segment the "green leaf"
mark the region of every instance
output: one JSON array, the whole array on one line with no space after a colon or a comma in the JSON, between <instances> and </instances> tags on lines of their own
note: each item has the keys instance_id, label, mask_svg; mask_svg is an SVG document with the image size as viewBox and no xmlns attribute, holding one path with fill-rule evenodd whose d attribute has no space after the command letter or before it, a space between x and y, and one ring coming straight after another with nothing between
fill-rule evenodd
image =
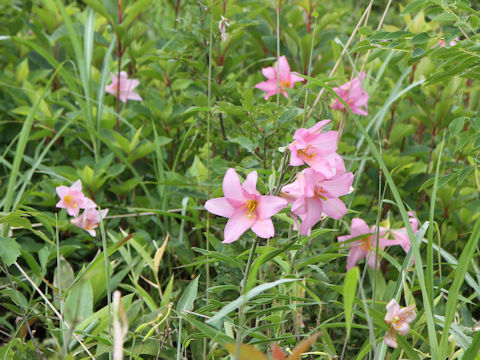
<instances>
[{"instance_id":1,"label":"green leaf","mask_svg":"<svg viewBox=\"0 0 480 360\"><path fill-rule=\"evenodd\" d=\"M203 323L197 320L190 316L183 317L192 325L201 332L208 338L212 341L218 342L221 346L234 342L234 339L227 335L210 326Z\"/></svg>"},{"instance_id":2,"label":"green leaf","mask_svg":"<svg viewBox=\"0 0 480 360\"><path fill-rule=\"evenodd\" d=\"M71 291L69 293L65 300L64 313L65 321L69 324L77 324L81 322L90 316L93 312L93 290L90 281L86 279L82 279L75 288Z\"/></svg>"},{"instance_id":3,"label":"green leaf","mask_svg":"<svg viewBox=\"0 0 480 360\"><path fill-rule=\"evenodd\" d=\"M299 281L301 279L283 279L263 284L255 287L246 294L247 295L242 295L235 300L231 302L226 305L210 319L206 323L211 324L216 327L219 327L223 318L233 311L239 308L240 306L261 293L269 289L281 284L295 281Z\"/></svg>"},{"instance_id":4,"label":"green leaf","mask_svg":"<svg viewBox=\"0 0 480 360\"><path fill-rule=\"evenodd\" d=\"M352 323L352 319L353 305L356 294L358 283L359 274L359 270L357 266L355 266L347 272L344 282L343 289L343 297L344 307L345 319L347 334L347 338L349 337L351 329Z\"/></svg>"},{"instance_id":5,"label":"green leaf","mask_svg":"<svg viewBox=\"0 0 480 360\"><path fill-rule=\"evenodd\" d=\"M14 238L9 238L0 236L0 257L4 263L8 266L12 265L20 254L21 247L15 240Z\"/></svg>"},{"instance_id":6,"label":"green leaf","mask_svg":"<svg viewBox=\"0 0 480 360\"><path fill-rule=\"evenodd\" d=\"M198 289L198 283L200 276L197 276L187 287L184 291L179 300L177 304L177 312L180 314L184 312L185 311L191 311L193 308L193 304L196 298Z\"/></svg>"},{"instance_id":7,"label":"green leaf","mask_svg":"<svg viewBox=\"0 0 480 360\"><path fill-rule=\"evenodd\" d=\"M473 337L471 346L466 350L463 356L462 360L474 360L478 359L478 355L480 348L480 331L476 331L475 336Z\"/></svg>"},{"instance_id":8,"label":"green leaf","mask_svg":"<svg viewBox=\"0 0 480 360\"><path fill-rule=\"evenodd\" d=\"M465 120L465 117L461 117L454 119L449 125L449 130L452 136L455 136L459 134L463 128Z\"/></svg>"},{"instance_id":9,"label":"green leaf","mask_svg":"<svg viewBox=\"0 0 480 360\"><path fill-rule=\"evenodd\" d=\"M428 1L422 0L415 0L411 2L402 10L401 16L404 16L412 12L416 12L419 10L424 8L429 5Z\"/></svg>"},{"instance_id":10,"label":"green leaf","mask_svg":"<svg viewBox=\"0 0 480 360\"><path fill-rule=\"evenodd\" d=\"M452 22L457 20L457 18L455 15L448 13L441 13L433 18L432 21L441 22Z\"/></svg>"}]
</instances>

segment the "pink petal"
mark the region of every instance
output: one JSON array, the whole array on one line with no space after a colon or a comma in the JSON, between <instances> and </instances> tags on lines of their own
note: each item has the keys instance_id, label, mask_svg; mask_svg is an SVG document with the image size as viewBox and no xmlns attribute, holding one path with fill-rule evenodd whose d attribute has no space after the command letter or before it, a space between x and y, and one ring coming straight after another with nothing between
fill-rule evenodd
<instances>
[{"instance_id":1,"label":"pink petal","mask_svg":"<svg viewBox=\"0 0 480 360\"><path fill-rule=\"evenodd\" d=\"M379 260L375 261L375 258L378 257L375 251L375 248L373 249L367 253L366 258L368 258L367 262L368 262L369 267L373 270L375 270L375 268L379 269L380 267L380 265Z\"/></svg>"},{"instance_id":2,"label":"pink petal","mask_svg":"<svg viewBox=\"0 0 480 360\"><path fill-rule=\"evenodd\" d=\"M61 186L56 187L56 192L59 197L62 198L68 194L69 188L66 186L63 185Z\"/></svg>"},{"instance_id":3,"label":"pink petal","mask_svg":"<svg viewBox=\"0 0 480 360\"><path fill-rule=\"evenodd\" d=\"M404 336L405 335L410 331L410 325L406 322L400 320L398 321L393 323L392 326L393 327L397 330L399 334Z\"/></svg>"},{"instance_id":4,"label":"pink petal","mask_svg":"<svg viewBox=\"0 0 480 360\"><path fill-rule=\"evenodd\" d=\"M313 226L321 220L322 214L322 202L313 198L307 198L305 202L306 214L305 218L302 222L300 228L300 232L303 236L309 234Z\"/></svg>"},{"instance_id":5,"label":"pink petal","mask_svg":"<svg viewBox=\"0 0 480 360\"><path fill-rule=\"evenodd\" d=\"M410 305L408 306L403 308L398 311L398 316L403 320L408 323L412 322L415 319L416 315L415 309L415 305Z\"/></svg>"},{"instance_id":6,"label":"pink petal","mask_svg":"<svg viewBox=\"0 0 480 360\"><path fill-rule=\"evenodd\" d=\"M266 92L265 98L266 100L271 96L277 93L278 92L277 81L275 80L270 80L262 82L261 82L255 85L255 88L257 88L262 91Z\"/></svg>"},{"instance_id":7,"label":"pink petal","mask_svg":"<svg viewBox=\"0 0 480 360\"><path fill-rule=\"evenodd\" d=\"M142 97L137 93L133 91L130 91L127 96L128 99L136 101L143 101Z\"/></svg>"},{"instance_id":8,"label":"pink petal","mask_svg":"<svg viewBox=\"0 0 480 360\"><path fill-rule=\"evenodd\" d=\"M367 253L363 249L361 245L358 245L354 243L354 245L350 248L347 259L347 268L346 266L347 271L354 267L360 259L366 257Z\"/></svg>"},{"instance_id":9,"label":"pink petal","mask_svg":"<svg viewBox=\"0 0 480 360\"><path fill-rule=\"evenodd\" d=\"M252 195L259 195L258 191L256 189L256 185L258 177L258 175L256 171L251 171L247 176L245 181L243 182L242 187L246 192Z\"/></svg>"},{"instance_id":10,"label":"pink petal","mask_svg":"<svg viewBox=\"0 0 480 360\"><path fill-rule=\"evenodd\" d=\"M332 179L328 180L322 181L321 185L327 192L330 196L337 197L342 196L348 194L352 185L354 178L353 174L350 171L349 173L345 173L337 176Z\"/></svg>"},{"instance_id":11,"label":"pink petal","mask_svg":"<svg viewBox=\"0 0 480 360\"><path fill-rule=\"evenodd\" d=\"M295 73L290 73L290 88L293 88L296 81L297 82L304 82L305 80L305 79L301 77L294 74Z\"/></svg>"},{"instance_id":12,"label":"pink petal","mask_svg":"<svg viewBox=\"0 0 480 360\"><path fill-rule=\"evenodd\" d=\"M234 169L229 168L226 173L223 182L223 191L224 195L228 200L233 207L237 207L243 205L247 200L244 195L244 191L240 183L240 180L238 175Z\"/></svg>"},{"instance_id":13,"label":"pink petal","mask_svg":"<svg viewBox=\"0 0 480 360\"><path fill-rule=\"evenodd\" d=\"M265 77L270 80L273 79L275 79L276 82L276 70L272 67L265 67L267 68L262 68L262 72Z\"/></svg>"},{"instance_id":14,"label":"pink petal","mask_svg":"<svg viewBox=\"0 0 480 360\"><path fill-rule=\"evenodd\" d=\"M322 202L323 204L323 212L328 216L334 219L338 220L342 218L348 211L348 210L345 205L340 199L336 198L328 198L327 200Z\"/></svg>"},{"instance_id":15,"label":"pink petal","mask_svg":"<svg viewBox=\"0 0 480 360\"><path fill-rule=\"evenodd\" d=\"M209 212L219 216L230 218L232 216L235 209L234 207L230 205L229 201L224 197L220 197L222 198L217 198L211 199L206 202L204 206Z\"/></svg>"},{"instance_id":16,"label":"pink petal","mask_svg":"<svg viewBox=\"0 0 480 360\"><path fill-rule=\"evenodd\" d=\"M97 206L95 202L92 200L88 198L84 197L80 198L82 199L78 199L81 200L77 202L79 202L79 208L86 209L90 208L94 208Z\"/></svg>"},{"instance_id":17,"label":"pink petal","mask_svg":"<svg viewBox=\"0 0 480 360\"><path fill-rule=\"evenodd\" d=\"M395 315L396 317L398 312L400 309L400 307L396 299L391 299L389 303L386 306L387 313L389 313L394 317Z\"/></svg>"},{"instance_id":18,"label":"pink petal","mask_svg":"<svg viewBox=\"0 0 480 360\"><path fill-rule=\"evenodd\" d=\"M390 328L388 332L386 332L384 339L385 344L388 346L393 348L397 348L398 346L396 337L396 333L394 329L392 328Z\"/></svg>"},{"instance_id":19,"label":"pink petal","mask_svg":"<svg viewBox=\"0 0 480 360\"><path fill-rule=\"evenodd\" d=\"M70 188L71 190L80 191L81 193L82 189L82 185L81 180L78 180L72 184Z\"/></svg>"},{"instance_id":20,"label":"pink petal","mask_svg":"<svg viewBox=\"0 0 480 360\"><path fill-rule=\"evenodd\" d=\"M117 83L118 80L117 79L116 73L115 75L112 71L110 74L112 82L112 84Z\"/></svg>"},{"instance_id":21,"label":"pink petal","mask_svg":"<svg viewBox=\"0 0 480 360\"><path fill-rule=\"evenodd\" d=\"M274 236L275 234L274 228L271 218L266 218L268 219L258 220L253 224L252 229L259 237L264 238L270 238Z\"/></svg>"},{"instance_id":22,"label":"pink petal","mask_svg":"<svg viewBox=\"0 0 480 360\"><path fill-rule=\"evenodd\" d=\"M288 76L290 75L290 67L287 60L285 56L280 56L278 62L279 60L280 78L283 80L282 78L285 78L285 80L288 80ZM275 63L274 68L277 69L277 63Z\"/></svg>"},{"instance_id":23,"label":"pink petal","mask_svg":"<svg viewBox=\"0 0 480 360\"><path fill-rule=\"evenodd\" d=\"M259 219L265 219L269 218L280 211L288 205L288 201L284 199L277 196L261 196L257 198L258 203L257 208Z\"/></svg>"},{"instance_id":24,"label":"pink petal","mask_svg":"<svg viewBox=\"0 0 480 360\"><path fill-rule=\"evenodd\" d=\"M236 209L228 221L225 227L224 232L224 239L223 243L231 243L235 241L246 231L253 225L255 221L255 217L248 217L242 209Z\"/></svg>"},{"instance_id":25,"label":"pink petal","mask_svg":"<svg viewBox=\"0 0 480 360\"><path fill-rule=\"evenodd\" d=\"M359 218L354 218L353 220L352 218L351 226L350 231L351 229L351 235L355 237L363 234L367 234L370 233L370 229L364 220Z\"/></svg>"}]
</instances>

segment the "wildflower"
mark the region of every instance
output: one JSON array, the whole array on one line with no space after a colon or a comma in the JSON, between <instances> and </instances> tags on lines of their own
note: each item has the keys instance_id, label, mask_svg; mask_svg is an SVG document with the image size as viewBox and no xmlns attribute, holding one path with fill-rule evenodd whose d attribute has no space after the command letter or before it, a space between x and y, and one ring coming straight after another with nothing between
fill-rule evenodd
<instances>
[{"instance_id":1,"label":"wildflower","mask_svg":"<svg viewBox=\"0 0 480 360\"><path fill-rule=\"evenodd\" d=\"M236 241L244 232L250 228L261 238L269 238L274 236L274 229L271 217L287 206L288 201L276 196L263 196L256 190L257 176L257 172L253 171L249 173L245 181L241 185L239 177L235 170L230 168L226 173L223 182L223 192L225 197L216 198L208 200L205 204L205 208L210 212L216 215L229 218L224 231L224 239L223 243L230 243Z\"/></svg>"},{"instance_id":2,"label":"wildflower","mask_svg":"<svg viewBox=\"0 0 480 360\"><path fill-rule=\"evenodd\" d=\"M69 187L63 185L56 188L57 195L60 197L60 201L56 205L56 207L61 208L65 208L68 214L72 216L78 216L80 208L81 209L95 208L96 204L90 199L86 197L82 192L82 184L80 180L78 180Z\"/></svg>"},{"instance_id":3,"label":"wildflower","mask_svg":"<svg viewBox=\"0 0 480 360\"><path fill-rule=\"evenodd\" d=\"M71 220L71 223L78 227L83 229L87 231L91 236L96 236L96 232L95 230L98 226L101 220L105 218L107 214L109 209L103 209L99 211L95 209L88 208L79 216Z\"/></svg>"},{"instance_id":4,"label":"wildflower","mask_svg":"<svg viewBox=\"0 0 480 360\"><path fill-rule=\"evenodd\" d=\"M379 268L378 260L375 259L375 249L377 245L377 231L375 226L369 228L365 221L359 218L353 218L351 224L351 234L337 237L337 240L342 242L362 236L361 238L352 242L347 259L347 271L351 269L362 258L368 258L368 265L373 269L375 269L375 264ZM379 248L382 249L387 246L398 245L397 241L389 240L384 237L387 229L380 227L379 232Z\"/></svg>"},{"instance_id":5,"label":"wildflower","mask_svg":"<svg viewBox=\"0 0 480 360\"><path fill-rule=\"evenodd\" d=\"M399 229L391 229L391 234L394 240L398 242L406 253L408 253L411 247L411 244L410 239L407 232L406 227L403 227ZM409 211L408 214L410 216L409 220L414 233L415 235L418 231L418 221L416 217L414 212Z\"/></svg>"},{"instance_id":6,"label":"wildflower","mask_svg":"<svg viewBox=\"0 0 480 360\"><path fill-rule=\"evenodd\" d=\"M109 74L111 75L112 83L105 87L105 92L119 97L120 100L125 103L128 99L137 101L141 101L143 100L139 94L133 91L139 84L139 80L135 79L128 79L126 71L122 71L119 78L113 73Z\"/></svg>"},{"instance_id":7,"label":"wildflower","mask_svg":"<svg viewBox=\"0 0 480 360\"><path fill-rule=\"evenodd\" d=\"M345 205L339 198L339 197L350 193L353 180L353 175L351 172L347 173L338 174L330 178L312 168L308 168L297 174L295 182L282 188L282 195L292 203L292 212L301 219L300 234L309 236L312 228L325 215L338 220L347 213L347 209Z\"/></svg>"},{"instance_id":8,"label":"wildflower","mask_svg":"<svg viewBox=\"0 0 480 360\"><path fill-rule=\"evenodd\" d=\"M285 89L290 88L294 88L295 81L296 82L304 81L304 79L298 76L294 73L290 72L290 68L285 56L279 56L278 66L276 61L273 67L267 67L262 69L262 73L268 79L255 85L255 87L266 93L264 98L266 100L271 96L280 92L286 97L288 98L288 95ZM280 71L277 75L277 68Z\"/></svg>"},{"instance_id":9,"label":"wildflower","mask_svg":"<svg viewBox=\"0 0 480 360\"><path fill-rule=\"evenodd\" d=\"M222 41L226 41L227 37L226 31L226 27L229 27L230 25L227 18L225 18L222 14L221 19L219 22L219 30L221 35L221 39Z\"/></svg>"},{"instance_id":10,"label":"wildflower","mask_svg":"<svg viewBox=\"0 0 480 360\"><path fill-rule=\"evenodd\" d=\"M415 305L411 305L400 309L400 306L396 300L392 299L386 306L387 312L384 319L387 324L391 326L389 330L386 334L384 340L388 347L389 346L395 348L398 346L396 336L397 331L402 336L407 334L410 330L410 323L414 320L416 316L415 310Z\"/></svg>"},{"instance_id":11,"label":"wildflower","mask_svg":"<svg viewBox=\"0 0 480 360\"><path fill-rule=\"evenodd\" d=\"M297 130L294 135L294 142L288 145L288 149L291 151L290 166L299 166L306 163L317 171L322 173L329 178L341 173L345 172L345 166L342 158L336 153L338 133L337 131L329 131L322 133L322 128L331 121L325 120L319 122L311 128L307 129L303 128Z\"/></svg>"},{"instance_id":12,"label":"wildflower","mask_svg":"<svg viewBox=\"0 0 480 360\"><path fill-rule=\"evenodd\" d=\"M366 116L368 115L368 106L367 104L369 96L363 88L362 85L366 75L365 72L361 72L360 77L355 77L353 80L333 89L340 98L349 106L353 113ZM336 98L335 101L331 106L332 109L340 110L346 112L347 110L343 104Z\"/></svg>"}]
</instances>

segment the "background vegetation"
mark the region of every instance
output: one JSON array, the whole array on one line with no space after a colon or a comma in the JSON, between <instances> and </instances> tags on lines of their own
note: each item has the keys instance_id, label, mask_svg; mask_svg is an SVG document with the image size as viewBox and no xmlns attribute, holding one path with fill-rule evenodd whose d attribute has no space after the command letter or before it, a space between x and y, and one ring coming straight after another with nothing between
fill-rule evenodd
<instances>
[{"instance_id":1,"label":"background vegetation","mask_svg":"<svg viewBox=\"0 0 480 360\"><path fill-rule=\"evenodd\" d=\"M125 340L125 359L229 359L225 345L239 339L266 353L273 342L289 349L313 332L320 335L304 359L478 359L480 306L479 234L480 202L479 150L480 146L480 17L478 3L461 0L367 1L132 0L32 1L8 1L0 4L0 205L1 209L0 352L1 359L107 359L112 357L111 292L120 289L129 327ZM208 198L222 196L221 183L226 170L234 167L242 177L257 169L261 194L274 192L296 173L287 163L285 149L297 128L310 126L323 119L332 119L331 129L343 128L338 150L355 176L354 192L343 199L350 211L341 221L325 220L308 237L298 235L286 210L275 216L276 237L258 242L248 274L245 270L253 239L252 231L233 244L221 244L225 219L208 214L202 206ZM361 264L347 277L345 268L347 249L339 246L335 237L349 233L350 219L357 217L397 229L408 223L407 210L415 210L421 226L408 257L399 246L386 249L378 272ZM56 186L71 184L81 178L85 194L110 212L94 237L72 225L65 211L56 208ZM254 85L264 79L260 68L272 66L278 55L286 55L292 69L308 80L283 96L265 101ZM367 74L364 86L370 97L367 117L330 110L332 88L350 80L363 69ZM397 350L385 348L385 304L394 297L405 305L416 304L417 317L408 336L400 338ZM141 82L136 90L144 100L122 103L104 90L120 69ZM229 21L224 42L218 29L222 15Z\"/></svg>"}]
</instances>

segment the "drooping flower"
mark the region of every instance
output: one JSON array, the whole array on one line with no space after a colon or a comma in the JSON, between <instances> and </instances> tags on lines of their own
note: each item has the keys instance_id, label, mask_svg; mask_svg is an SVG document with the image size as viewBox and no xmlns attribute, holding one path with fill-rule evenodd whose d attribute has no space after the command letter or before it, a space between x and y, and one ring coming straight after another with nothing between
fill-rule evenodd
<instances>
[{"instance_id":1,"label":"drooping flower","mask_svg":"<svg viewBox=\"0 0 480 360\"><path fill-rule=\"evenodd\" d=\"M60 186L56 187L56 191L58 196L60 197L60 201L56 205L56 207L61 208L65 208L68 214L72 216L78 216L80 208L81 209L95 208L96 204L90 199L86 197L82 192L82 184L80 180L78 180L69 187L65 186Z\"/></svg>"},{"instance_id":2,"label":"drooping flower","mask_svg":"<svg viewBox=\"0 0 480 360\"><path fill-rule=\"evenodd\" d=\"M216 215L229 218L224 230L224 239L223 243L230 243L235 241L246 231L250 228L261 238L270 238L274 236L274 228L271 217L287 206L288 201L277 196L262 196L256 189L257 178L258 176L256 171L250 172L243 184L240 184L240 180L238 175L234 169L230 168L226 173L223 182L223 189L224 197L216 198L208 200L205 204L205 208L210 212Z\"/></svg>"},{"instance_id":3,"label":"drooping flower","mask_svg":"<svg viewBox=\"0 0 480 360\"><path fill-rule=\"evenodd\" d=\"M129 98L129 100L142 101L143 100L139 94L133 91L139 84L139 80L135 79L128 79L126 71L120 71L120 79L113 73L109 74L111 75L112 83L105 87L105 92L119 97L120 100L125 103Z\"/></svg>"},{"instance_id":4,"label":"drooping flower","mask_svg":"<svg viewBox=\"0 0 480 360\"><path fill-rule=\"evenodd\" d=\"M366 75L365 72L361 72L360 77L355 77L353 80L333 89L340 98L349 106L353 113L366 116L368 115L368 106L367 104L369 96L363 88L362 85ZM335 101L331 106L332 109L340 110L346 112L347 110L345 106L336 98Z\"/></svg>"},{"instance_id":5,"label":"drooping flower","mask_svg":"<svg viewBox=\"0 0 480 360\"><path fill-rule=\"evenodd\" d=\"M404 251L408 253L411 247L411 244L410 239L407 232L406 227L403 227L399 229L391 229L391 232L393 239L399 243ZM408 213L411 226L414 233L415 235L418 231L418 221L414 212L409 211Z\"/></svg>"},{"instance_id":6,"label":"drooping flower","mask_svg":"<svg viewBox=\"0 0 480 360\"><path fill-rule=\"evenodd\" d=\"M255 85L255 87L266 93L264 98L266 100L271 96L276 94L280 92L286 97L288 98L288 95L285 89L290 88L294 88L294 83L304 81L304 79L294 73L290 71L290 67L287 60L285 56L279 56L278 66L276 61L273 67L267 67L262 69L262 73L268 79ZM279 71L277 74L277 68Z\"/></svg>"},{"instance_id":7,"label":"drooping flower","mask_svg":"<svg viewBox=\"0 0 480 360\"><path fill-rule=\"evenodd\" d=\"M91 236L95 236L96 232L95 230L98 226L100 224L101 220L105 218L107 214L109 209L102 209L100 212L96 209L88 208L79 216L71 220L71 223L78 227L83 229L87 231Z\"/></svg>"},{"instance_id":8,"label":"drooping flower","mask_svg":"<svg viewBox=\"0 0 480 360\"><path fill-rule=\"evenodd\" d=\"M415 305L410 305L402 309L396 300L392 299L386 306L387 312L384 319L387 324L391 326L389 330L386 334L384 339L386 344L391 347L395 348L399 345L397 343L396 332L403 336L407 334L410 330L410 323L414 320L416 316L415 309Z\"/></svg>"},{"instance_id":9,"label":"drooping flower","mask_svg":"<svg viewBox=\"0 0 480 360\"><path fill-rule=\"evenodd\" d=\"M222 14L221 19L219 22L219 30L221 35L221 39L222 41L226 41L227 37L226 30L226 28L230 26L230 25L227 18L225 18Z\"/></svg>"},{"instance_id":10,"label":"drooping flower","mask_svg":"<svg viewBox=\"0 0 480 360\"><path fill-rule=\"evenodd\" d=\"M375 226L369 228L365 221L359 218L352 219L350 230L351 234L337 237L337 240L343 242L354 238L361 237L351 243L347 259L347 271L351 269L362 258L368 258L368 264L374 271L376 263L379 269L379 262L375 258L375 250L377 243L377 232ZM380 227L379 232L379 249L383 249L388 246L398 245L398 241L390 240L384 237L387 229Z\"/></svg>"},{"instance_id":11,"label":"drooping flower","mask_svg":"<svg viewBox=\"0 0 480 360\"><path fill-rule=\"evenodd\" d=\"M297 178L293 183L283 187L281 193L283 197L292 202L292 212L301 219L300 234L309 236L312 228L325 215L338 220L347 213L347 209L345 205L339 198L339 197L350 193L353 180L353 175L351 172L347 173L338 174L330 178L312 168L308 168L297 174Z\"/></svg>"},{"instance_id":12,"label":"drooping flower","mask_svg":"<svg viewBox=\"0 0 480 360\"><path fill-rule=\"evenodd\" d=\"M323 127L331 121L329 120L324 120L319 122L311 128L307 129L303 128L297 129L293 137L295 141L287 146L291 153L290 160L290 166L299 166L306 163L317 171L329 178L341 173L345 172L345 167L343 159L336 153L338 133L337 131L329 131L322 133Z\"/></svg>"}]
</instances>

